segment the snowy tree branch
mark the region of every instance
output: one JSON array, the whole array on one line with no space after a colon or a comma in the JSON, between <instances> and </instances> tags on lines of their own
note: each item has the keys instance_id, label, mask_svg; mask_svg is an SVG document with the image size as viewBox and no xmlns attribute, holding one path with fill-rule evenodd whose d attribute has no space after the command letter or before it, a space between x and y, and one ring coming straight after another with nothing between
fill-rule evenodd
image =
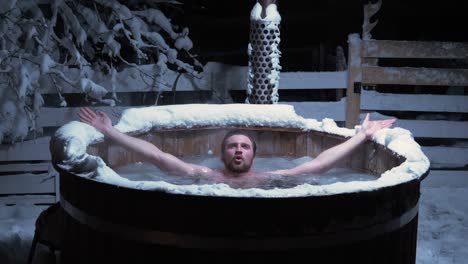
<instances>
[{"instance_id":1,"label":"snowy tree branch","mask_svg":"<svg viewBox=\"0 0 468 264\"><path fill-rule=\"evenodd\" d=\"M201 78L197 69L203 70L203 66L190 51L193 47L188 28L173 25L170 18L157 8L160 2L175 5L182 5L178 2L169 0L156 2L137 1L97 0L90 1L74 0L53 0L49 1L35 0L22 1L10 0L0 5L0 80L0 137L0 143L7 138L13 141L25 139L29 130L37 131L41 129L36 125L36 120L44 103L41 93L41 85L54 86L62 107L68 106L63 95L63 86L69 86L85 96L99 102L112 105L119 101L117 97L118 71L131 67L139 72L139 79L148 86L136 89L150 89L158 92L158 98L163 91L173 88L165 79L170 66L176 68L180 73L185 72L196 78ZM152 73L142 70L141 65L152 64ZM111 92L112 99L105 98Z\"/></svg>"}]
</instances>

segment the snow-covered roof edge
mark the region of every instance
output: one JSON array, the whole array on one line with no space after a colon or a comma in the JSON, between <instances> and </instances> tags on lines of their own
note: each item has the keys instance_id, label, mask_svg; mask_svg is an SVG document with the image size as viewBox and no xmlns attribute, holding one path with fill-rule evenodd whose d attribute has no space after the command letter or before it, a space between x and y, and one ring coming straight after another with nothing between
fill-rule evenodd
<instances>
[{"instance_id":1,"label":"snow-covered roof edge","mask_svg":"<svg viewBox=\"0 0 468 264\"><path fill-rule=\"evenodd\" d=\"M429 170L429 161L409 131L401 128L383 129L374 135L373 140L378 143L405 157L406 161L382 174L377 180L370 182L340 182L328 185L315 185L303 184L293 188L266 190L254 188L250 189L234 189L225 184L203 185L178 185L157 181L131 181L118 175L99 157L86 153L86 148L90 144L103 140L103 135L91 126L77 121L73 121L61 127L56 133L51 142L52 159L55 166L80 176L125 187L146 190L161 190L174 193L182 193L196 195L267 197L286 197L322 195L373 190L383 187L390 186L422 177ZM296 114L293 107L289 105L211 104L186 104L184 105L156 106L127 109L114 127L125 133L143 133L152 129L186 128L205 126L223 127L236 126L256 126L298 128L305 131L314 130L349 137L355 134L357 130L338 127L332 119L324 119L320 121L313 119L306 119Z\"/></svg>"}]
</instances>

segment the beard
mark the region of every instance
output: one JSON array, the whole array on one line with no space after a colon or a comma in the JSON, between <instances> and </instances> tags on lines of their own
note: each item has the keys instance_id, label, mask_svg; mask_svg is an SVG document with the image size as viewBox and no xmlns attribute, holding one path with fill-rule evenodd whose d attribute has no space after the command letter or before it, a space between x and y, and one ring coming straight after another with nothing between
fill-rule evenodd
<instances>
[{"instance_id":1,"label":"beard","mask_svg":"<svg viewBox=\"0 0 468 264\"><path fill-rule=\"evenodd\" d=\"M237 173L244 173L249 171L252 165L252 162L249 163L244 160L240 164L236 164L235 161L235 157L228 162L225 161L224 164L225 164L225 168L232 172Z\"/></svg>"}]
</instances>

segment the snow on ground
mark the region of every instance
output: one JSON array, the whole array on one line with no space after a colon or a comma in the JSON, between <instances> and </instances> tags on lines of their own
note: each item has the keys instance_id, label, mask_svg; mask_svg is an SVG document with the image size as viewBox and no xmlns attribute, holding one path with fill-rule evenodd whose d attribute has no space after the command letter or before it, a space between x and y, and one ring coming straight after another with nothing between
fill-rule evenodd
<instances>
[{"instance_id":1,"label":"snow on ground","mask_svg":"<svg viewBox=\"0 0 468 264\"><path fill-rule=\"evenodd\" d=\"M423 185L421 192L418 238L417 259L417 264L464 264L468 258L468 249L467 245L468 235L468 203L464 202L468 194L468 188L434 187L427 187ZM7 264L26 263L34 231L34 225L36 217L46 207L40 207L25 205L17 206L0 206L0 264ZM35 263L51 263L44 248L39 248Z\"/></svg>"},{"instance_id":2,"label":"snow on ground","mask_svg":"<svg viewBox=\"0 0 468 264\"><path fill-rule=\"evenodd\" d=\"M435 263L442 264L458 264L465 263L468 258L468 249L467 245L468 235L468 204L465 199L468 197L468 188L430 187L423 187L421 190L421 198L419 214L417 264L431 264Z\"/></svg>"}]
</instances>

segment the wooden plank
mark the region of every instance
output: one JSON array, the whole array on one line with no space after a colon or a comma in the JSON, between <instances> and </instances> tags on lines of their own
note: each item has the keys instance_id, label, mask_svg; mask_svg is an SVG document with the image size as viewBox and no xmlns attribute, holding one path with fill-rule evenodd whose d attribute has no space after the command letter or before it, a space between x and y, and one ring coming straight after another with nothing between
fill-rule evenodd
<instances>
[{"instance_id":1,"label":"wooden plank","mask_svg":"<svg viewBox=\"0 0 468 264\"><path fill-rule=\"evenodd\" d=\"M3 204L9 205L20 204L52 204L56 202L56 196L52 195L10 195L6 196L0 196L0 205Z\"/></svg>"},{"instance_id":2,"label":"wooden plank","mask_svg":"<svg viewBox=\"0 0 468 264\"><path fill-rule=\"evenodd\" d=\"M356 83L361 82L362 77L361 58L362 41L360 39L358 34L351 34L348 38L349 47L348 50L348 75L347 82L346 121L346 128L352 128L359 123L360 105L360 94L355 91L354 87Z\"/></svg>"},{"instance_id":3,"label":"wooden plank","mask_svg":"<svg viewBox=\"0 0 468 264\"><path fill-rule=\"evenodd\" d=\"M428 42L422 41L409 41L387 40L368 40L364 41L363 50L363 57L380 58L413 58L436 59L464 59L468 58L468 42L442 42L432 41Z\"/></svg>"},{"instance_id":4,"label":"wooden plank","mask_svg":"<svg viewBox=\"0 0 468 264\"><path fill-rule=\"evenodd\" d=\"M363 90L361 94L361 110L384 110L407 111L447 112L451 112L468 113L468 96L440 95L414 94L403 94L381 93L374 91L369 91Z\"/></svg>"},{"instance_id":5,"label":"wooden plank","mask_svg":"<svg viewBox=\"0 0 468 264\"><path fill-rule=\"evenodd\" d=\"M362 84L385 84L408 85L418 85L451 86L468 86L468 69L452 69L430 68L395 67L383 67L363 66L362 71Z\"/></svg>"},{"instance_id":6,"label":"wooden plank","mask_svg":"<svg viewBox=\"0 0 468 264\"><path fill-rule=\"evenodd\" d=\"M422 149L424 153L429 159L431 163L431 168L460 168L468 165L468 148L454 147L432 146L423 146Z\"/></svg>"},{"instance_id":7,"label":"wooden plank","mask_svg":"<svg viewBox=\"0 0 468 264\"><path fill-rule=\"evenodd\" d=\"M338 72L282 72L280 75L279 85L279 89L346 89L347 85L347 71L340 71Z\"/></svg>"},{"instance_id":8,"label":"wooden plank","mask_svg":"<svg viewBox=\"0 0 468 264\"><path fill-rule=\"evenodd\" d=\"M393 127L399 127L404 128L410 131L415 138L419 137L426 138L457 138L461 139L468 138L468 122L458 121L434 120L422 120L402 119L398 119ZM395 117L379 114L381 113L371 112L371 120L381 120L385 119L394 118ZM360 115L360 120L363 120L365 116L365 112Z\"/></svg>"},{"instance_id":9,"label":"wooden plank","mask_svg":"<svg viewBox=\"0 0 468 264\"><path fill-rule=\"evenodd\" d=\"M50 162L42 162L40 163L22 163L6 164L0 165L0 172L24 172L43 171L48 171L51 166L52 166Z\"/></svg>"},{"instance_id":10,"label":"wooden plank","mask_svg":"<svg viewBox=\"0 0 468 264\"><path fill-rule=\"evenodd\" d=\"M435 138L468 138L468 122L447 121L427 120L398 120L397 125L411 131L414 137Z\"/></svg>"},{"instance_id":11,"label":"wooden plank","mask_svg":"<svg viewBox=\"0 0 468 264\"><path fill-rule=\"evenodd\" d=\"M16 194L51 193L55 193L55 180L53 176L49 176L48 173L35 174L25 173L27 174L5 175L0 176L0 194Z\"/></svg>"},{"instance_id":12,"label":"wooden plank","mask_svg":"<svg viewBox=\"0 0 468 264\"><path fill-rule=\"evenodd\" d=\"M13 144L0 144L0 161L23 161L42 160L46 161L51 159L50 153L49 146L50 137L41 137L36 139L17 143Z\"/></svg>"},{"instance_id":13,"label":"wooden plank","mask_svg":"<svg viewBox=\"0 0 468 264\"><path fill-rule=\"evenodd\" d=\"M41 127L56 127L61 126L71 121L79 121L78 113L80 109L79 107L56 108L54 107L44 107L41 109L41 113L37 120L37 124ZM125 109L132 108L131 106L125 107L117 107L104 106L100 107L92 107L93 110L105 112L110 118L114 125L119 120L122 113Z\"/></svg>"},{"instance_id":14,"label":"wooden plank","mask_svg":"<svg viewBox=\"0 0 468 264\"><path fill-rule=\"evenodd\" d=\"M200 74L200 78L195 78L187 74L183 74L178 80L176 90L179 91L199 91L204 90L209 91L215 88L221 88L224 90L245 90L247 86L248 67L244 66L230 65L218 63L212 63L205 67L205 71ZM281 72L280 77L280 89L329 89L346 88L346 70L339 72ZM137 70L130 67L117 74L117 80L115 90L117 93L124 92L156 92L147 85L153 83L151 79ZM80 89L62 81L57 78L57 84L62 88L61 93L65 94L70 93L81 93ZM57 94L57 89L50 79L46 78L43 83L41 93L46 94ZM171 91L173 85L178 73L169 70L165 77L166 82L170 86L165 86L164 91ZM109 93L112 92L110 78L110 76L103 76L97 83L105 88ZM153 70L152 65L141 65L141 70L147 74L152 74ZM71 69L65 73L68 76L78 76L78 71ZM140 78L144 77L144 81Z\"/></svg>"},{"instance_id":15,"label":"wooden plank","mask_svg":"<svg viewBox=\"0 0 468 264\"><path fill-rule=\"evenodd\" d=\"M280 104L285 104L293 106L296 113L301 116L305 118L310 118L314 119L321 120L325 118L330 118L336 121L345 121L346 117L346 102L344 97L342 100L335 102L283 102Z\"/></svg>"},{"instance_id":16,"label":"wooden plank","mask_svg":"<svg viewBox=\"0 0 468 264\"><path fill-rule=\"evenodd\" d=\"M279 89L346 89L347 71L338 71L336 72L280 72ZM211 78L212 85L209 87L222 87L226 90L245 90L247 86L248 66L242 66L222 65L222 71L212 71L210 76L207 75L203 78Z\"/></svg>"},{"instance_id":17,"label":"wooden plank","mask_svg":"<svg viewBox=\"0 0 468 264\"><path fill-rule=\"evenodd\" d=\"M468 138L468 122L447 121L439 120L407 120L399 119L395 126L404 128L408 130L412 133L414 137L431 138L457 138L464 139Z\"/></svg>"},{"instance_id":18,"label":"wooden plank","mask_svg":"<svg viewBox=\"0 0 468 264\"><path fill-rule=\"evenodd\" d=\"M468 171L464 170L463 171L439 170L431 170L426 178L422 182L423 187L452 187L468 188Z\"/></svg>"}]
</instances>

